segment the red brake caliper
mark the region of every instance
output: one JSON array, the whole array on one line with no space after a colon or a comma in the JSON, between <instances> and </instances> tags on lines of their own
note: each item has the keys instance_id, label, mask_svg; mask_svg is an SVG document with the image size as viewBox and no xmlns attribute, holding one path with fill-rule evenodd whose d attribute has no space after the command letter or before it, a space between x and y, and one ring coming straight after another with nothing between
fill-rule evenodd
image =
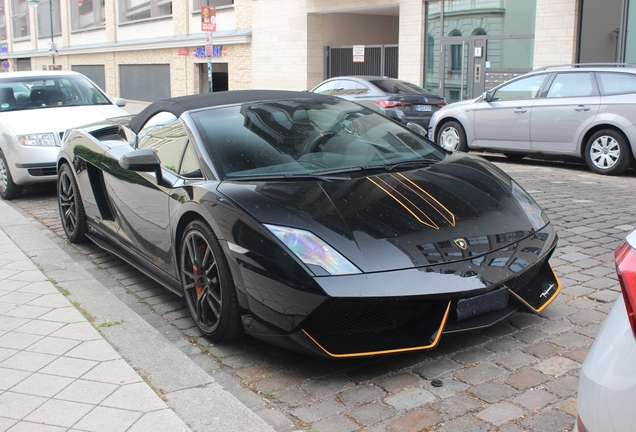
<instances>
[{"instance_id":1,"label":"red brake caliper","mask_svg":"<svg viewBox=\"0 0 636 432\"><path fill-rule=\"evenodd\" d=\"M195 286L195 290L197 295L197 299L199 298L203 290L205 283L206 282L202 282L202 283ZM205 244L201 244L198 248L199 253L203 258L206 247ZM203 273L198 269L196 267L193 262L193 273L196 275L202 275Z\"/></svg>"}]
</instances>

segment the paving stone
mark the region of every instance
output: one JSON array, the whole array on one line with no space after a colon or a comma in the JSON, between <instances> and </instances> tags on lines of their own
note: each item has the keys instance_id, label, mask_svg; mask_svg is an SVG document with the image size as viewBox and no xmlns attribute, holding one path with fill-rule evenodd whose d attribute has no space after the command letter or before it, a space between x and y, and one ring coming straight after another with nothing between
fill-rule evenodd
<instances>
[{"instance_id":1,"label":"paving stone","mask_svg":"<svg viewBox=\"0 0 636 432\"><path fill-rule=\"evenodd\" d=\"M70 427L76 423L94 408L92 405L53 399L50 399L43 404L28 415L23 418L28 421L36 423L42 423L55 426Z\"/></svg>"},{"instance_id":2,"label":"paving stone","mask_svg":"<svg viewBox=\"0 0 636 432\"><path fill-rule=\"evenodd\" d=\"M432 385L431 381L424 381L424 388L435 395L437 398L443 399L454 396L464 391L470 387L463 382L457 381L451 378L445 378L441 380L443 384L441 387L436 387Z\"/></svg>"},{"instance_id":3,"label":"paving stone","mask_svg":"<svg viewBox=\"0 0 636 432\"><path fill-rule=\"evenodd\" d=\"M525 343L529 344L533 344L545 339L548 335L547 333L534 329L525 329L514 335L514 338Z\"/></svg>"},{"instance_id":4,"label":"paving stone","mask_svg":"<svg viewBox=\"0 0 636 432\"><path fill-rule=\"evenodd\" d=\"M561 357L554 357L549 359L541 361L541 362L533 366L534 369L544 374L550 375L556 377L563 375L569 372L570 370L580 368L580 364L571 360L567 358Z\"/></svg>"},{"instance_id":5,"label":"paving stone","mask_svg":"<svg viewBox=\"0 0 636 432\"><path fill-rule=\"evenodd\" d=\"M460 367L459 364L451 360L446 359L442 359L428 362L412 370L425 378L429 380L447 375L447 374L456 370Z\"/></svg>"},{"instance_id":6,"label":"paving stone","mask_svg":"<svg viewBox=\"0 0 636 432\"><path fill-rule=\"evenodd\" d=\"M579 298L569 301L568 304L569 306L584 310L597 308L596 307L598 306L598 302L585 298Z\"/></svg>"},{"instance_id":7,"label":"paving stone","mask_svg":"<svg viewBox=\"0 0 636 432\"><path fill-rule=\"evenodd\" d=\"M268 365L261 364L235 371L236 375L243 380L249 382L254 383L266 378L273 376L277 371Z\"/></svg>"},{"instance_id":8,"label":"paving stone","mask_svg":"<svg viewBox=\"0 0 636 432\"><path fill-rule=\"evenodd\" d=\"M510 376L505 382L518 389L525 389L536 386L550 379L545 375L541 373L535 371L529 370L523 370Z\"/></svg>"},{"instance_id":9,"label":"paving stone","mask_svg":"<svg viewBox=\"0 0 636 432\"><path fill-rule=\"evenodd\" d=\"M339 394L338 397L341 402L348 406L352 406L358 404L362 404L382 397L386 394L382 387L366 385L368 386L358 386Z\"/></svg>"},{"instance_id":10,"label":"paving stone","mask_svg":"<svg viewBox=\"0 0 636 432\"><path fill-rule=\"evenodd\" d=\"M278 376L268 378L258 382L257 388L264 393L280 391L284 389L290 389L295 387L301 384L306 381L306 378L299 374L295 372L291 372Z\"/></svg>"},{"instance_id":11,"label":"paving stone","mask_svg":"<svg viewBox=\"0 0 636 432\"><path fill-rule=\"evenodd\" d=\"M281 403L293 408L295 408L305 404L310 403L311 397L307 395L308 394L301 390L291 390L287 391L283 391L277 394L276 401L277 403Z\"/></svg>"},{"instance_id":12,"label":"paving stone","mask_svg":"<svg viewBox=\"0 0 636 432\"><path fill-rule=\"evenodd\" d=\"M493 356L492 352L484 348L476 348L460 353L452 357L454 360L464 364L471 364L481 362L486 360Z\"/></svg>"},{"instance_id":13,"label":"paving stone","mask_svg":"<svg viewBox=\"0 0 636 432\"><path fill-rule=\"evenodd\" d=\"M608 276L608 277L595 278L591 280L584 283L583 285L590 288L595 289L605 289L618 286L617 280Z\"/></svg>"},{"instance_id":14,"label":"paving stone","mask_svg":"<svg viewBox=\"0 0 636 432\"><path fill-rule=\"evenodd\" d=\"M576 398L573 398L566 400L557 404L556 409L563 411L573 417L575 417L578 415L577 400Z\"/></svg>"},{"instance_id":15,"label":"paving stone","mask_svg":"<svg viewBox=\"0 0 636 432\"><path fill-rule=\"evenodd\" d=\"M620 293L614 291L604 290L602 291L596 292L592 294L588 295L588 298L595 301L605 303L611 303L615 302L618 297L620 297Z\"/></svg>"},{"instance_id":16,"label":"paving stone","mask_svg":"<svg viewBox=\"0 0 636 432\"><path fill-rule=\"evenodd\" d=\"M537 361L535 357L517 351L503 356L496 359L495 360L496 363L510 370L515 370L521 367L524 367Z\"/></svg>"},{"instance_id":17,"label":"paving stone","mask_svg":"<svg viewBox=\"0 0 636 432\"><path fill-rule=\"evenodd\" d=\"M447 398L433 404L432 408L441 413L445 414L448 418L452 419L457 417L466 415L467 413L483 409L484 403L478 399L462 394L457 394L457 395Z\"/></svg>"},{"instance_id":18,"label":"paving stone","mask_svg":"<svg viewBox=\"0 0 636 432\"><path fill-rule=\"evenodd\" d=\"M469 384L474 385L480 384L484 382L501 376L506 374L505 370L497 366L487 363L483 364L480 364L472 368L461 371L456 374L457 378Z\"/></svg>"},{"instance_id":19,"label":"paving stone","mask_svg":"<svg viewBox=\"0 0 636 432\"><path fill-rule=\"evenodd\" d=\"M566 332L572 329L573 327L571 323L564 321L550 321L541 327L541 331L551 334L561 334Z\"/></svg>"},{"instance_id":20,"label":"paving stone","mask_svg":"<svg viewBox=\"0 0 636 432\"><path fill-rule=\"evenodd\" d=\"M574 418L565 412L557 410L548 410L546 411L542 411L521 421L521 424L530 430L538 432L570 430L574 422Z\"/></svg>"},{"instance_id":21,"label":"paving stone","mask_svg":"<svg viewBox=\"0 0 636 432\"><path fill-rule=\"evenodd\" d=\"M348 372L347 375L357 383L361 383L381 377L390 373L390 370L384 366L380 364L373 364L358 368Z\"/></svg>"},{"instance_id":22,"label":"paving stone","mask_svg":"<svg viewBox=\"0 0 636 432\"><path fill-rule=\"evenodd\" d=\"M599 312L598 310L586 310L574 315L570 315L569 319L572 323L577 325L582 326L588 325L595 322L599 322L604 320L606 316L606 313Z\"/></svg>"},{"instance_id":23,"label":"paving stone","mask_svg":"<svg viewBox=\"0 0 636 432\"><path fill-rule=\"evenodd\" d=\"M420 382L421 378L417 375L410 373L403 372L405 373L399 373L380 380L376 384L380 386L386 391L390 393L410 387L415 385Z\"/></svg>"},{"instance_id":24,"label":"paving stone","mask_svg":"<svg viewBox=\"0 0 636 432\"><path fill-rule=\"evenodd\" d=\"M332 400L327 400L318 402L307 407L298 408L291 411L292 415L306 422L312 423L319 420L340 412L344 409L344 407Z\"/></svg>"},{"instance_id":25,"label":"paving stone","mask_svg":"<svg viewBox=\"0 0 636 432\"><path fill-rule=\"evenodd\" d=\"M105 431L127 431L133 423L142 416L142 413L132 411L115 409L111 408L97 406L72 426L76 430Z\"/></svg>"},{"instance_id":26,"label":"paving stone","mask_svg":"<svg viewBox=\"0 0 636 432\"><path fill-rule=\"evenodd\" d=\"M557 401L558 400L555 396L548 392L543 390L530 390L514 399L513 403L522 407L531 412L538 410L544 407Z\"/></svg>"},{"instance_id":27,"label":"paving stone","mask_svg":"<svg viewBox=\"0 0 636 432\"><path fill-rule=\"evenodd\" d=\"M425 430L443 421L443 417L437 412L429 410L422 411L410 412L390 422L386 427L386 432L416 432Z\"/></svg>"},{"instance_id":28,"label":"paving stone","mask_svg":"<svg viewBox=\"0 0 636 432\"><path fill-rule=\"evenodd\" d=\"M523 415L523 411L518 407L506 402L502 402L493 405L478 413L476 417L493 424L496 426L500 426L511 421L519 418Z\"/></svg>"},{"instance_id":29,"label":"paving stone","mask_svg":"<svg viewBox=\"0 0 636 432\"><path fill-rule=\"evenodd\" d=\"M468 417L463 417L450 421L445 422L443 426L437 431L441 432L489 432L493 429L487 424L482 422L471 416L466 416Z\"/></svg>"},{"instance_id":30,"label":"paving stone","mask_svg":"<svg viewBox=\"0 0 636 432\"><path fill-rule=\"evenodd\" d=\"M465 332L454 335L453 342L457 344L463 348L469 348L477 346L488 342L492 340L491 338L483 334L475 332Z\"/></svg>"},{"instance_id":31,"label":"paving stone","mask_svg":"<svg viewBox=\"0 0 636 432\"><path fill-rule=\"evenodd\" d=\"M569 316L580 311L574 307L563 304L552 304L549 306L540 313L541 316L549 319L554 320Z\"/></svg>"},{"instance_id":32,"label":"paving stone","mask_svg":"<svg viewBox=\"0 0 636 432\"><path fill-rule=\"evenodd\" d=\"M490 383L485 383L469 389L469 392L482 399L489 403L494 403L507 398L516 393L515 389L514 389L509 386L504 384Z\"/></svg>"},{"instance_id":33,"label":"paving stone","mask_svg":"<svg viewBox=\"0 0 636 432\"><path fill-rule=\"evenodd\" d=\"M285 415L278 411L274 409L262 409L255 412L260 417L275 430L278 431L290 430L294 425L292 421L288 419Z\"/></svg>"},{"instance_id":34,"label":"paving stone","mask_svg":"<svg viewBox=\"0 0 636 432\"><path fill-rule=\"evenodd\" d=\"M579 348L581 349L577 349L564 353L564 357L565 356L577 362L582 364L589 352L589 348Z\"/></svg>"},{"instance_id":35,"label":"paving stone","mask_svg":"<svg viewBox=\"0 0 636 432\"><path fill-rule=\"evenodd\" d=\"M422 406L435 400L435 396L426 390L422 389L415 390L409 390L384 399L385 403L398 409L408 410L417 407Z\"/></svg>"},{"instance_id":36,"label":"paving stone","mask_svg":"<svg viewBox=\"0 0 636 432\"><path fill-rule=\"evenodd\" d=\"M302 387L311 395L319 398L323 398L327 396L342 392L353 387L354 383L347 378L342 376L338 377L332 377L317 381L312 381Z\"/></svg>"},{"instance_id":37,"label":"paving stone","mask_svg":"<svg viewBox=\"0 0 636 432\"><path fill-rule=\"evenodd\" d=\"M587 346L591 346L593 340L583 335L574 332L570 332L553 338L550 341L556 345L560 346L567 349L573 349Z\"/></svg>"},{"instance_id":38,"label":"paving stone","mask_svg":"<svg viewBox=\"0 0 636 432\"><path fill-rule=\"evenodd\" d=\"M393 416L395 413L390 407L385 404L380 402L370 403L359 407L347 412L347 415L352 418L357 422L365 426L371 425L387 419Z\"/></svg>"},{"instance_id":39,"label":"paving stone","mask_svg":"<svg viewBox=\"0 0 636 432\"><path fill-rule=\"evenodd\" d=\"M523 348L523 352L530 354L541 359L545 359L561 355L563 353L563 349L554 345L546 343L542 343Z\"/></svg>"},{"instance_id":40,"label":"paving stone","mask_svg":"<svg viewBox=\"0 0 636 432\"><path fill-rule=\"evenodd\" d=\"M524 343L511 338L507 338L501 340L495 341L487 344L483 347L498 354L521 350L525 345Z\"/></svg>"}]
</instances>

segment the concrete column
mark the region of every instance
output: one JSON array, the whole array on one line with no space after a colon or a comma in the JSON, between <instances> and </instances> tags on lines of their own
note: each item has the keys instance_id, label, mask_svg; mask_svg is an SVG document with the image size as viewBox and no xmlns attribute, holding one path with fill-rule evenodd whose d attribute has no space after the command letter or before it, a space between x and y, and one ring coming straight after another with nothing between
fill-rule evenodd
<instances>
[{"instance_id":1,"label":"concrete column","mask_svg":"<svg viewBox=\"0 0 636 432\"><path fill-rule=\"evenodd\" d=\"M574 63L576 58L577 35L579 11L579 0L537 0L534 53L534 68L551 65Z\"/></svg>"},{"instance_id":2,"label":"concrete column","mask_svg":"<svg viewBox=\"0 0 636 432\"><path fill-rule=\"evenodd\" d=\"M425 32L424 24L425 12L425 3L420 0L403 0L400 2L399 25L399 68L398 70L399 78L423 86L424 62Z\"/></svg>"}]
</instances>

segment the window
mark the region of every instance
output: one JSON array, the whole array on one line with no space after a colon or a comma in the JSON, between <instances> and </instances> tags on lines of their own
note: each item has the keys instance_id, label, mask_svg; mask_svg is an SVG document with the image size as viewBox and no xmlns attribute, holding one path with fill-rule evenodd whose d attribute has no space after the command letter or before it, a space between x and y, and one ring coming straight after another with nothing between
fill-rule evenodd
<instances>
[{"instance_id":1,"label":"window","mask_svg":"<svg viewBox=\"0 0 636 432\"><path fill-rule=\"evenodd\" d=\"M368 88L362 84L349 80L341 80L337 88L333 90L332 95L340 96L345 95L359 95L368 93Z\"/></svg>"},{"instance_id":2,"label":"window","mask_svg":"<svg viewBox=\"0 0 636 432\"><path fill-rule=\"evenodd\" d=\"M203 177L198 160L196 153L193 148L193 144L188 144L185 151L179 172L180 176L188 178L201 178Z\"/></svg>"},{"instance_id":3,"label":"window","mask_svg":"<svg viewBox=\"0 0 636 432\"><path fill-rule=\"evenodd\" d=\"M492 99L494 101L522 100L535 98L547 75L545 73L540 75L536 75L520 79L505 85L496 90Z\"/></svg>"},{"instance_id":4,"label":"window","mask_svg":"<svg viewBox=\"0 0 636 432\"><path fill-rule=\"evenodd\" d=\"M37 23L38 27L37 38L51 37L51 21L53 25L53 35L61 35L61 23L60 4L60 0L40 0L37 7L35 9L37 16ZM51 18L51 12L52 14L52 21Z\"/></svg>"},{"instance_id":5,"label":"window","mask_svg":"<svg viewBox=\"0 0 636 432\"><path fill-rule=\"evenodd\" d=\"M119 0L119 15L120 23L124 23L134 21L172 15L172 0Z\"/></svg>"},{"instance_id":6,"label":"window","mask_svg":"<svg viewBox=\"0 0 636 432\"><path fill-rule=\"evenodd\" d=\"M105 26L105 0L83 0L83 2L73 1L69 3L70 7L71 21L71 29L73 31Z\"/></svg>"},{"instance_id":7,"label":"window","mask_svg":"<svg viewBox=\"0 0 636 432\"><path fill-rule=\"evenodd\" d=\"M30 36L29 15L29 8L27 0L11 0L12 28L13 38L16 39L22 38Z\"/></svg>"},{"instance_id":8,"label":"window","mask_svg":"<svg viewBox=\"0 0 636 432\"><path fill-rule=\"evenodd\" d=\"M213 7L229 6L234 4L234 0L193 0L192 5L193 3L193 11L197 12L201 12L201 6L215 6Z\"/></svg>"},{"instance_id":9,"label":"window","mask_svg":"<svg viewBox=\"0 0 636 432\"><path fill-rule=\"evenodd\" d=\"M315 93L323 94L328 95L332 94L332 92L334 88L338 84L339 80L335 80L329 81L323 84L322 84L314 90L312 91Z\"/></svg>"},{"instance_id":10,"label":"window","mask_svg":"<svg viewBox=\"0 0 636 432\"><path fill-rule=\"evenodd\" d=\"M636 74L630 73L597 73L598 81L601 88L602 95L610 95L623 94L636 93Z\"/></svg>"},{"instance_id":11,"label":"window","mask_svg":"<svg viewBox=\"0 0 636 432\"><path fill-rule=\"evenodd\" d=\"M5 43L7 40L7 24L6 15L4 7L4 2L0 2L0 43Z\"/></svg>"},{"instance_id":12,"label":"window","mask_svg":"<svg viewBox=\"0 0 636 432\"><path fill-rule=\"evenodd\" d=\"M140 138L138 148L153 148L157 153L161 162L162 167L175 173L178 173L181 159L188 141L187 133L181 122L175 116L170 113L163 112L156 115L149 120L140 132L139 136Z\"/></svg>"},{"instance_id":13,"label":"window","mask_svg":"<svg viewBox=\"0 0 636 432\"><path fill-rule=\"evenodd\" d=\"M551 98L580 97L589 96L594 93L594 88L592 84L592 75L589 73L562 73L557 75L551 85L546 97Z\"/></svg>"}]
</instances>

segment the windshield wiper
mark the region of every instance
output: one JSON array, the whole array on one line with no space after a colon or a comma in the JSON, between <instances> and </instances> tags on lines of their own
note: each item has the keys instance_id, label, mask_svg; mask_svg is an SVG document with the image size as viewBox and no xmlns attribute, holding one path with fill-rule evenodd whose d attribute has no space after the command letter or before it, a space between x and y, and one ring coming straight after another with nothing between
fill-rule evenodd
<instances>
[{"instance_id":1,"label":"windshield wiper","mask_svg":"<svg viewBox=\"0 0 636 432\"><path fill-rule=\"evenodd\" d=\"M383 166L387 171L391 171L397 168L403 168L416 167L429 166L439 162L438 160L428 159L414 159L410 160L397 162L389 164L384 164Z\"/></svg>"},{"instance_id":2,"label":"windshield wiper","mask_svg":"<svg viewBox=\"0 0 636 432\"><path fill-rule=\"evenodd\" d=\"M399 162L376 165L367 165L348 167L330 170L317 171L310 173L313 175L327 175L352 172L367 170L380 170L391 171L397 168L419 167L424 166L428 166L439 162L438 160L428 159L413 159Z\"/></svg>"},{"instance_id":3,"label":"windshield wiper","mask_svg":"<svg viewBox=\"0 0 636 432\"><path fill-rule=\"evenodd\" d=\"M225 178L229 180L254 181L279 180L308 180L335 181L351 180L351 178L347 176L332 176L314 173L304 174L299 174L288 173L284 174L259 175L247 176L235 176L229 175Z\"/></svg>"}]
</instances>

